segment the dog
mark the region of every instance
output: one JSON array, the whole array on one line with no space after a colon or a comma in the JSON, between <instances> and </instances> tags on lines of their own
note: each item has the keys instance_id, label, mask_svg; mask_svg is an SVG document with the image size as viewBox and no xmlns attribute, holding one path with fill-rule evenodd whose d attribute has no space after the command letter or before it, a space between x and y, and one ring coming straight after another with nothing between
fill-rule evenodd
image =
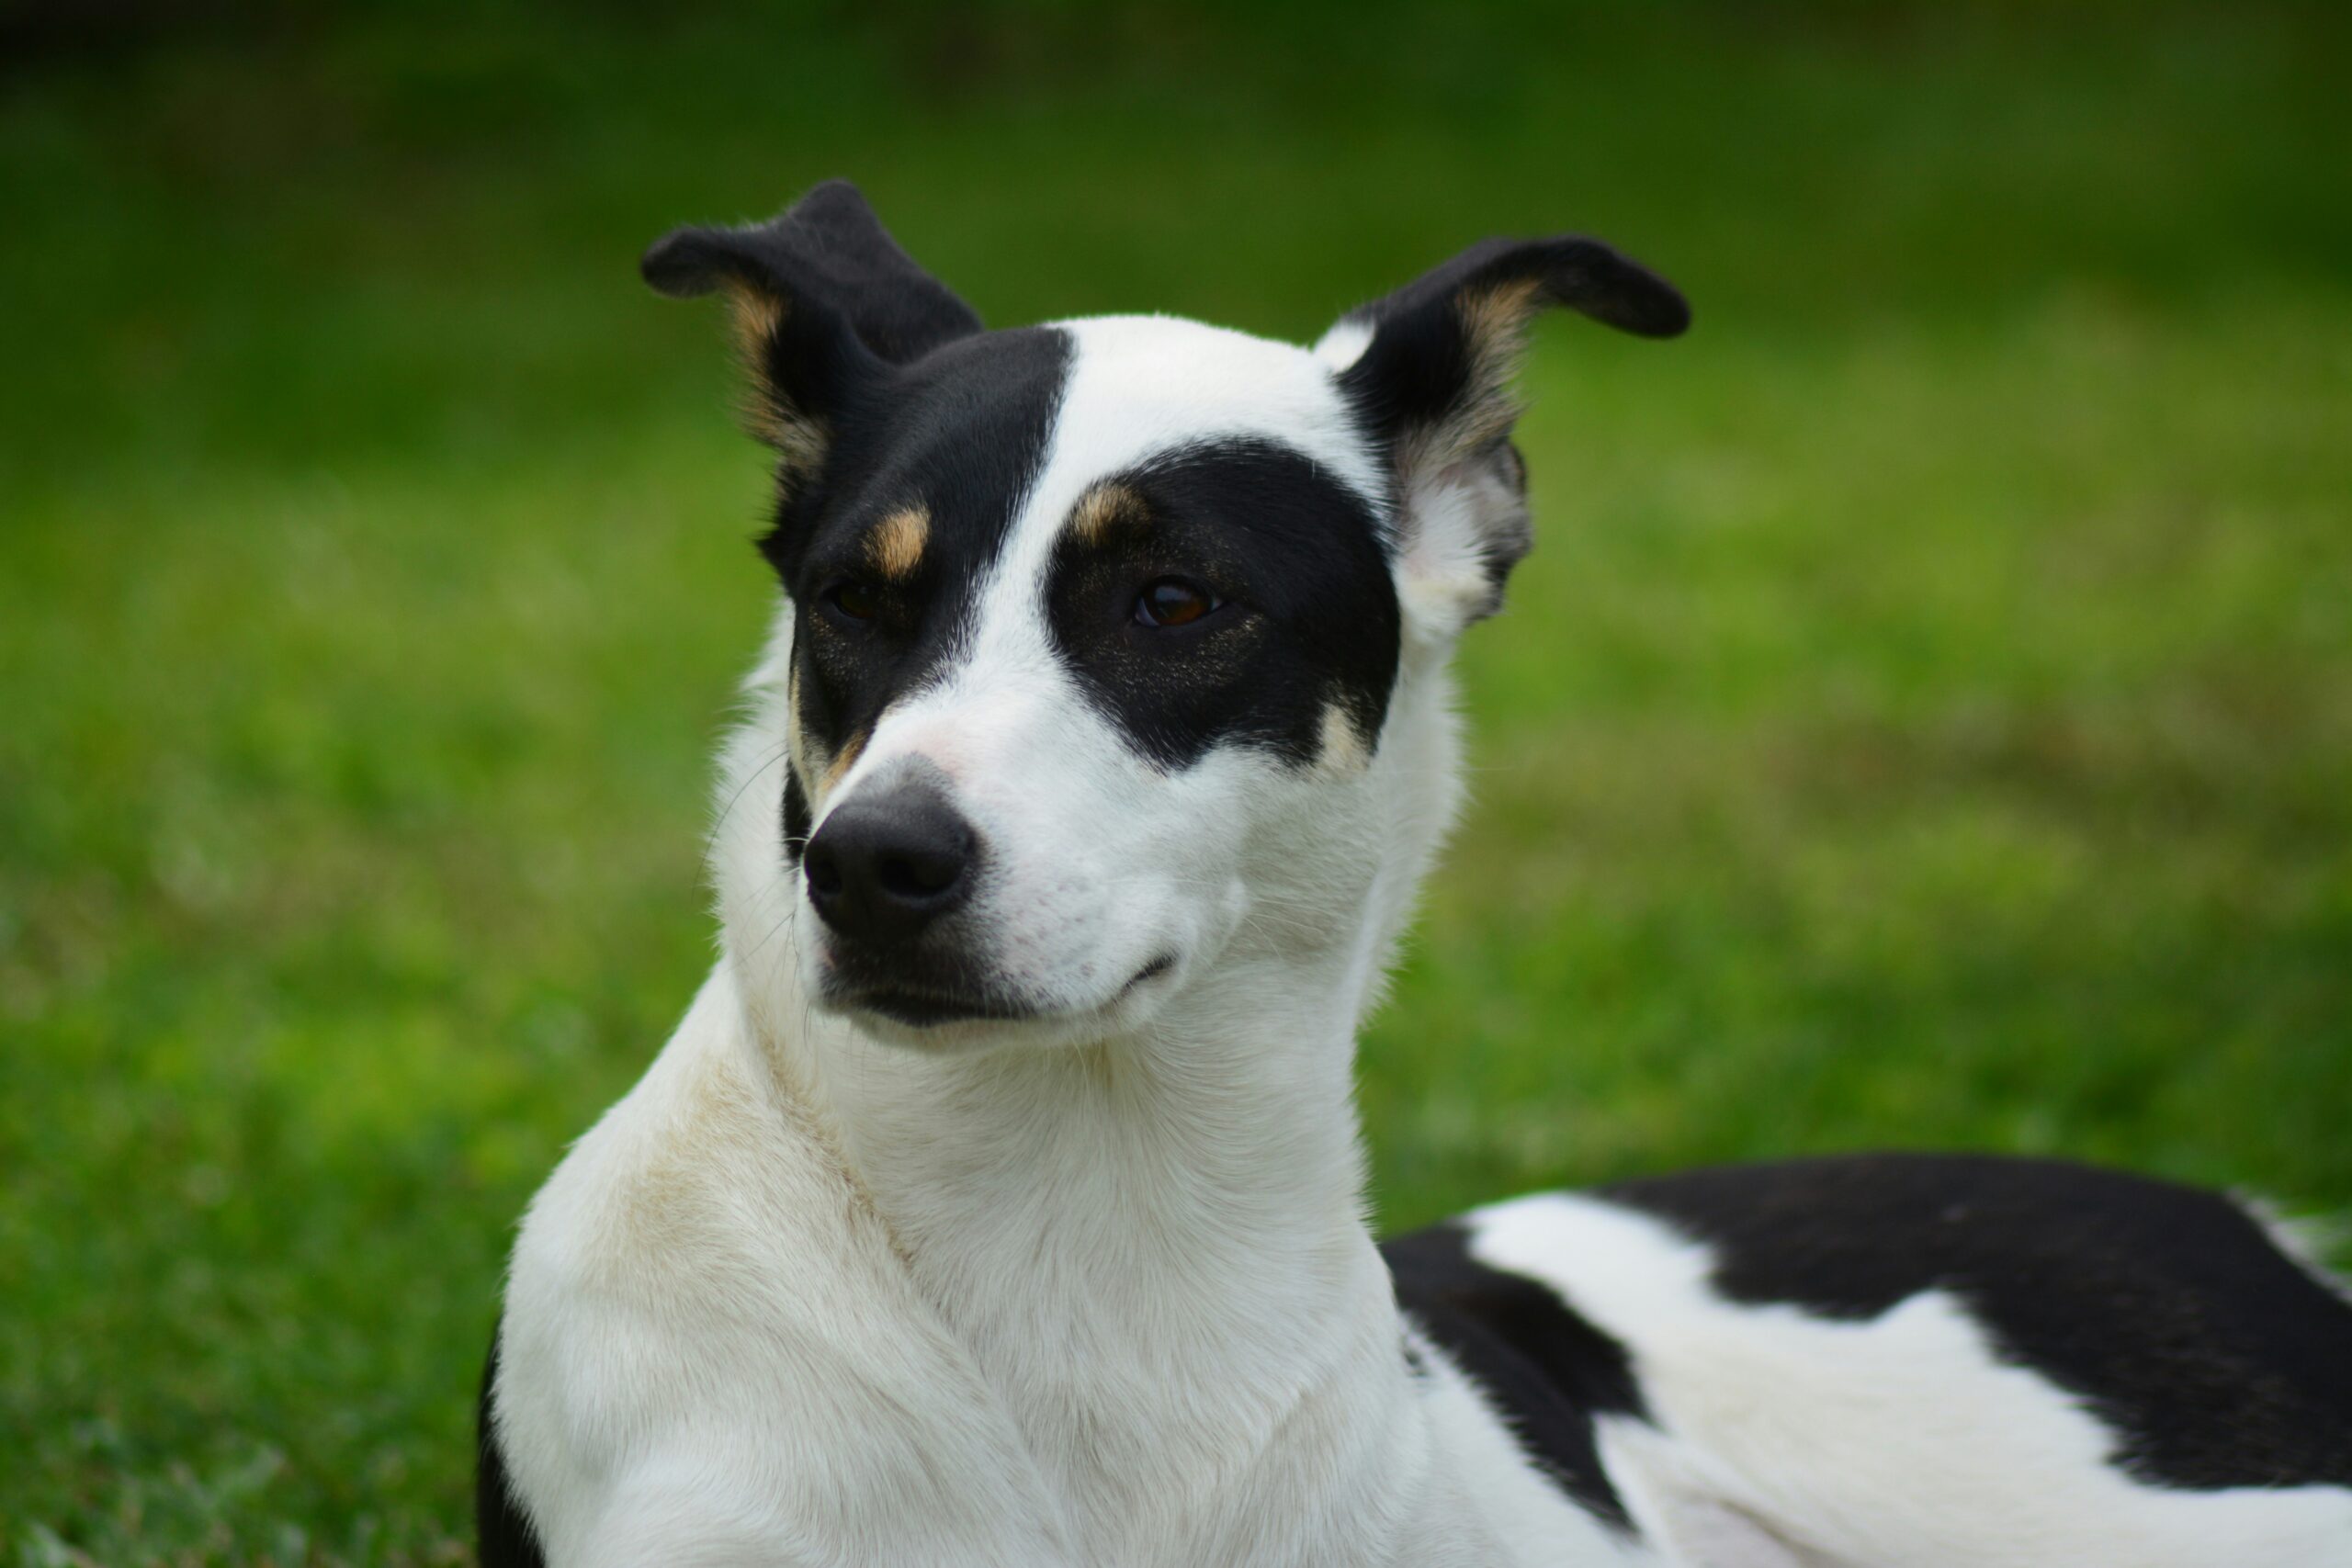
<instances>
[{"instance_id":1,"label":"dog","mask_svg":"<svg viewBox=\"0 0 2352 1568\"><path fill-rule=\"evenodd\" d=\"M1702 1565L1705 1568L2307 1568L2352 1563L2352 1306L2259 1216L2219 1196L2067 1165L1966 1157L1861 1156L1708 1171L1507 1201L1380 1247L1366 1227L1352 1045L1458 798L1449 656L1464 629L1495 611L1531 536L1510 378L1530 320L1553 306L1653 339L1685 329L1684 299L1656 274L1591 239L1484 243L1341 321L1309 349L1165 317L1110 317L993 332L896 244L853 186L829 183L764 225L673 232L642 264L660 293L726 295L778 492L763 548L783 588L745 722L724 752L712 857L724 942L715 969L649 1073L570 1153L527 1212L484 1382L478 1484L485 1564Z\"/></svg>"}]
</instances>

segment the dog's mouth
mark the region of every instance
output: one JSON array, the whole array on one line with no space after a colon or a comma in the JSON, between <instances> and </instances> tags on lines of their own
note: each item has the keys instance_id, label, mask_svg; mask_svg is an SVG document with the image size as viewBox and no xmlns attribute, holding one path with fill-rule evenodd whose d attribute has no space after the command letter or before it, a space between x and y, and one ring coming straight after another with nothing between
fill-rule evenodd
<instances>
[{"instance_id":1,"label":"dog's mouth","mask_svg":"<svg viewBox=\"0 0 2352 1568\"><path fill-rule=\"evenodd\" d=\"M884 987L855 991L836 998L834 1005L844 1010L869 1012L915 1029L961 1022L1023 1022L1041 1017L1038 1010L994 997L960 995L902 987Z\"/></svg>"},{"instance_id":2,"label":"dog's mouth","mask_svg":"<svg viewBox=\"0 0 2352 1568\"><path fill-rule=\"evenodd\" d=\"M1141 967L1108 1000L1074 1009L1046 1007L967 984L910 982L903 976L863 981L837 967L829 974L821 988L824 1004L831 1010L872 1014L909 1028L923 1030L965 1023L1018 1023L1059 1021L1088 1012L1108 1012L1151 982L1172 972L1177 963L1174 954L1161 953Z\"/></svg>"}]
</instances>

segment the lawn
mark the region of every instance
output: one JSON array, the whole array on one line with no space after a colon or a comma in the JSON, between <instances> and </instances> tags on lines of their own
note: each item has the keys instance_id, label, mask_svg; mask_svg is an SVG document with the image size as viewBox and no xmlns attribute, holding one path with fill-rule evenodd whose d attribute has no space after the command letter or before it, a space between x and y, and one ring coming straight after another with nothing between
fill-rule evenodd
<instances>
[{"instance_id":1,"label":"lawn","mask_svg":"<svg viewBox=\"0 0 2352 1568\"><path fill-rule=\"evenodd\" d=\"M695 10L356 7L334 23L258 5L216 32L20 27L0 79L9 365L0 393L0 1559L18 1565L465 1562L473 1383L514 1219L562 1146L644 1066L712 953L700 855L707 759L772 591L752 550L761 460L732 430L720 323L641 290L634 253L676 220L757 216L824 175L857 176L903 239L994 321L1160 308L1296 338L1485 232L1581 228L1616 240L1687 287L1699 327L1663 347L1564 321L1544 329L1529 376L1540 547L1464 657L1476 795L1363 1066L1382 1217L1401 1226L1504 1191L1732 1157L1883 1145L2068 1153L2270 1193L2297 1212L2352 1210L2352 208L2351 21L2331 7L1599 4L1547 19L1505 7L939 11L903 0L848 17L726 25Z\"/></svg>"}]
</instances>

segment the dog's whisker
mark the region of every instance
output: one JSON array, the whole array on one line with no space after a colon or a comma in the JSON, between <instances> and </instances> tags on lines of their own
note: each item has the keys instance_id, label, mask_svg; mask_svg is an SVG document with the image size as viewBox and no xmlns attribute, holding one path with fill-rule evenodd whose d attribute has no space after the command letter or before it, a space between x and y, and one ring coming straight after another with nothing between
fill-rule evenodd
<instances>
[{"instance_id":1,"label":"dog's whisker","mask_svg":"<svg viewBox=\"0 0 2352 1568\"><path fill-rule=\"evenodd\" d=\"M715 847L736 807L760 777L788 755L789 742L780 741L763 754L762 760L749 771L717 814L706 837L707 848Z\"/></svg>"}]
</instances>

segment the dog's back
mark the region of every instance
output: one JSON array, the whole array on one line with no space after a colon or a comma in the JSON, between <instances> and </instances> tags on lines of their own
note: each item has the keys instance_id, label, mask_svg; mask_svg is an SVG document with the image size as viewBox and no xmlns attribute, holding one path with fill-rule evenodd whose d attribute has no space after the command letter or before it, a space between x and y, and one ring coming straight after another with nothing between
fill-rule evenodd
<instances>
[{"instance_id":1,"label":"dog's back","mask_svg":"<svg viewBox=\"0 0 2352 1568\"><path fill-rule=\"evenodd\" d=\"M2352 1560L2352 1305L2234 1202L2207 1192L2067 1164L1984 1157L1873 1156L1724 1168L1505 1202L1386 1244L1401 1304L1435 1346L1472 1375L1558 1479L1591 1508L1688 1562L1932 1564L2079 1563L2291 1568Z\"/></svg>"}]
</instances>

